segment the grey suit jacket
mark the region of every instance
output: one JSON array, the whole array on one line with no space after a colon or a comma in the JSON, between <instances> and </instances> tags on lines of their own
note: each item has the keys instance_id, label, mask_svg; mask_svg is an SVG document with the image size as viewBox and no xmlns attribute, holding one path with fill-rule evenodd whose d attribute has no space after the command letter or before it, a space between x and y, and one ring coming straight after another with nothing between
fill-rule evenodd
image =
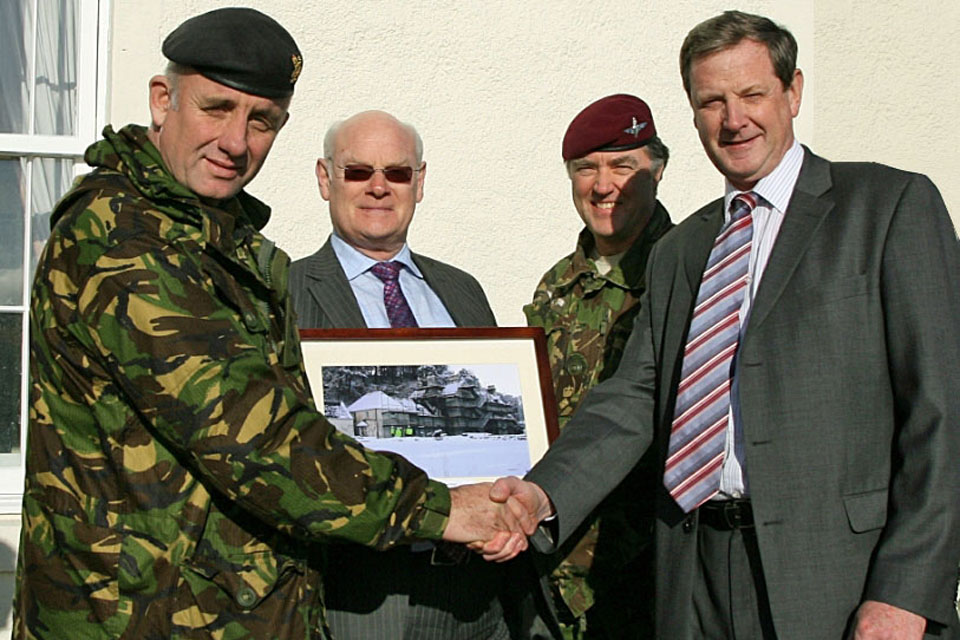
<instances>
[{"instance_id":1,"label":"grey suit jacket","mask_svg":"<svg viewBox=\"0 0 960 640\"><path fill-rule=\"evenodd\" d=\"M759 546L778 638L840 638L860 600L875 599L906 608L950 628L943 637L958 637L954 602L960 541L960 248L940 195L927 178L874 164L830 163L807 151L799 180L758 292L737 358L747 472ZM649 258L647 294L618 372L593 390L571 423L528 477L546 490L557 507L561 540L613 488L652 442L663 468L685 339L704 264L723 218L722 199L696 212L661 240ZM657 637L675 639L692 638L691 592L696 568L697 515L684 516L661 484L651 489L657 502Z\"/></svg>"},{"instance_id":2,"label":"grey suit jacket","mask_svg":"<svg viewBox=\"0 0 960 640\"><path fill-rule=\"evenodd\" d=\"M292 263L289 278L289 289L292 293L299 326L303 328L366 328L359 305L329 240L317 252ZM446 264L419 254L413 254L413 259L427 282L441 300L457 326L462 327L496 326L496 320L481 286L470 274Z\"/></svg>"}]
</instances>

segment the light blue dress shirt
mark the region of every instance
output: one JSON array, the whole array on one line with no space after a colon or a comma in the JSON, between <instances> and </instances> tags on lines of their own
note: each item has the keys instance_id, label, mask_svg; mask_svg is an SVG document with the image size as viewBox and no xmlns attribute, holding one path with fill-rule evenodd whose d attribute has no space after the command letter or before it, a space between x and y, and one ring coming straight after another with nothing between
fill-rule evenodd
<instances>
[{"instance_id":1,"label":"light blue dress shirt","mask_svg":"<svg viewBox=\"0 0 960 640\"><path fill-rule=\"evenodd\" d=\"M359 305L367 328L391 328L384 303L383 282L369 270L377 261L351 246L335 233L331 237L331 243ZM423 275L413 260L409 247L405 244L391 260L399 262L404 266L399 275L400 288L420 327L455 327L455 323L440 299L424 279Z\"/></svg>"}]
</instances>

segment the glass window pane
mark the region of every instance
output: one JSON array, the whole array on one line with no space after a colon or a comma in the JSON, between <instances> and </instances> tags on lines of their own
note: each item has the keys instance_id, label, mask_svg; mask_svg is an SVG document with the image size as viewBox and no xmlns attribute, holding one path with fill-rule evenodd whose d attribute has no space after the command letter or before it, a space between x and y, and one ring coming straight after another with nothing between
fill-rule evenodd
<instances>
[{"instance_id":1,"label":"glass window pane","mask_svg":"<svg viewBox=\"0 0 960 640\"><path fill-rule=\"evenodd\" d=\"M72 184L74 163L73 159L34 158L32 162L32 184L31 234L30 279L31 283L39 255L50 232L50 215L54 206Z\"/></svg>"},{"instance_id":2,"label":"glass window pane","mask_svg":"<svg viewBox=\"0 0 960 640\"><path fill-rule=\"evenodd\" d=\"M76 27L79 0L39 0L38 9L36 61L35 73L36 91L34 132L39 134L56 135L73 135L76 129L77 95L77 67L78 35Z\"/></svg>"},{"instance_id":3,"label":"glass window pane","mask_svg":"<svg viewBox=\"0 0 960 640\"><path fill-rule=\"evenodd\" d=\"M30 3L19 0L0 1L0 133L27 133L30 83L25 82L28 65L28 52L32 55L32 46L28 42L33 20L30 14Z\"/></svg>"},{"instance_id":4,"label":"glass window pane","mask_svg":"<svg viewBox=\"0 0 960 640\"><path fill-rule=\"evenodd\" d=\"M19 453L20 445L21 358L22 313L0 313L0 453ZM0 464L6 465L6 458L0 458ZM14 458L16 465L20 460Z\"/></svg>"},{"instance_id":5,"label":"glass window pane","mask_svg":"<svg viewBox=\"0 0 960 640\"><path fill-rule=\"evenodd\" d=\"M0 231L0 287L0 305L19 305L23 303L23 255L25 211L25 194L26 164L24 159L0 159Z\"/></svg>"}]
</instances>

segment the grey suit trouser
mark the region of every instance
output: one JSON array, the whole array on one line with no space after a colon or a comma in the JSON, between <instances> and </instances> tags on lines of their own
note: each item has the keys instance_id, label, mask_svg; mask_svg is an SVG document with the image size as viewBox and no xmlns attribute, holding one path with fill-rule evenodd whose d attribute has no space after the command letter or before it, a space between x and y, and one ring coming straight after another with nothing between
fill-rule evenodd
<instances>
[{"instance_id":1,"label":"grey suit trouser","mask_svg":"<svg viewBox=\"0 0 960 640\"><path fill-rule=\"evenodd\" d=\"M729 530L718 530L702 523L698 528L698 573L694 581L693 601L695 637L710 640L776 640L754 527Z\"/></svg>"},{"instance_id":2,"label":"grey suit trouser","mask_svg":"<svg viewBox=\"0 0 960 640\"><path fill-rule=\"evenodd\" d=\"M437 566L431 563L432 554L429 550L415 552L406 546L381 553L355 545L330 545L327 549L325 589L328 623L336 640L508 640L510 636L499 596L504 590L504 572L501 565L485 562L478 557L471 557L465 564Z\"/></svg>"}]
</instances>

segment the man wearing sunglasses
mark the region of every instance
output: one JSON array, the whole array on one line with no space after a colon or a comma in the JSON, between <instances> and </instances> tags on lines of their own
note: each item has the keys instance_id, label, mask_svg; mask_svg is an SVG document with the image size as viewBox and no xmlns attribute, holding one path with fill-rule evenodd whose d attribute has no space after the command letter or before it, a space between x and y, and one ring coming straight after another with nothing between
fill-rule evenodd
<instances>
[{"instance_id":1,"label":"man wearing sunglasses","mask_svg":"<svg viewBox=\"0 0 960 640\"><path fill-rule=\"evenodd\" d=\"M329 204L333 233L317 253L292 263L290 285L300 328L360 328L494 326L496 321L481 287L472 276L456 268L410 251L405 239L417 204L422 198L426 165L422 159L422 141L414 128L381 111L367 111L332 125L324 139L324 157L317 160L316 171L321 195ZM514 568L483 562L478 558L456 558L445 549L422 544L378 554L357 544L330 548L326 555L325 585L329 624L337 640L392 640L406 638L456 640L509 638L515 617L505 611L516 598L503 597Z\"/></svg>"},{"instance_id":2,"label":"man wearing sunglasses","mask_svg":"<svg viewBox=\"0 0 960 640\"><path fill-rule=\"evenodd\" d=\"M331 126L324 139L324 157L317 160L316 171L321 195L328 203L334 232L317 253L293 263L291 270L291 289L300 328L358 328L492 326L497 323L480 284L466 272L411 251L405 242L416 206L422 200L426 165L422 158L422 141L414 128L383 112L368 110Z\"/></svg>"}]
</instances>

